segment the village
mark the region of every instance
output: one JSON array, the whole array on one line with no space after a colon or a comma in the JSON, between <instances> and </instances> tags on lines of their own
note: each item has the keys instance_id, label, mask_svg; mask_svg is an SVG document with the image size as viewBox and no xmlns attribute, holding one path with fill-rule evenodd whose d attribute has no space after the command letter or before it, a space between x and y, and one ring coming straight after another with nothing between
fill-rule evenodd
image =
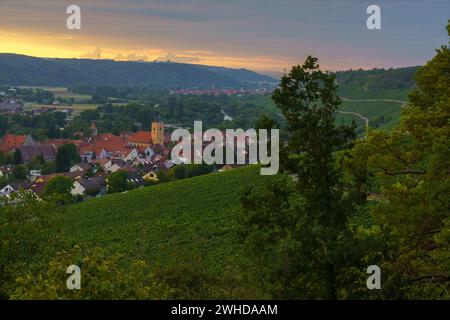
<instances>
[{"instance_id":1,"label":"village","mask_svg":"<svg viewBox=\"0 0 450 320\"><path fill-rule=\"evenodd\" d=\"M15 114L22 113L23 111L23 104L20 100L15 97L15 92L17 91L13 88L9 88L8 92L2 91L0 91L0 114Z\"/></svg>"},{"instance_id":2,"label":"village","mask_svg":"<svg viewBox=\"0 0 450 320\"><path fill-rule=\"evenodd\" d=\"M140 131L133 133L124 133L118 136L109 133L99 134L93 122L91 127L92 135L80 140L58 139L49 139L41 142L33 140L32 135L17 135L6 133L0 143L0 152L12 154L19 153L21 158L21 163L26 165L41 157L46 162L56 160L58 148L67 144L73 144L76 148L80 157L80 162L71 166L67 172L54 173L45 175L41 170L28 170L26 180L9 184L0 189L0 196L8 196L20 190L25 190L33 193L38 197L42 196L46 186L51 179L57 176L64 176L73 180L72 196L84 196L88 191L90 195L101 195L106 193L108 176L120 170L128 172L128 181L138 187L158 182L158 174L169 169L173 166L173 162L168 159L170 149L166 146L170 137L164 134L164 124L159 121L152 123L151 131ZM0 167L0 177L13 176L13 167L9 165Z\"/></svg>"},{"instance_id":3,"label":"village","mask_svg":"<svg viewBox=\"0 0 450 320\"><path fill-rule=\"evenodd\" d=\"M111 175L119 172L126 176L128 185L123 191L177 179L182 179L215 171L225 171L251 162L247 157L247 145L240 151L242 160L237 165L229 164L223 165L224 161L216 161L214 165L208 162L203 165L197 161L192 162L185 159L197 159L212 141L200 141L201 150L192 150L190 146L199 144L196 140L201 133L194 132L189 148L184 147L185 139L171 142L171 131L176 130L183 130L189 134L187 130L176 125L164 123L158 113L144 128L141 123L136 130L117 131L113 133L104 127L98 130L99 120L88 122L84 131L76 131L66 137L62 135L74 121L74 117L65 114L71 110L60 104L59 100L51 97L43 99L43 106L37 109L27 109L23 100L23 90L19 96L18 88L10 88L0 92L0 114L10 122L13 117L20 118L19 127L13 127L12 133L6 127L0 140L0 198L10 200L22 190L44 200L48 183L57 177L65 177L72 181L71 197L80 200L92 197L102 196L113 191L108 180ZM53 138L48 130L43 136L35 134L47 129L41 124L23 129L22 123L35 121L43 114L61 118L62 122L54 127ZM73 150L73 155L65 159L58 159L58 155L63 149ZM46 98L47 92L33 89L32 94L41 94ZM179 156L181 163L170 154L180 149ZM222 141L217 147L224 148L226 142ZM191 155L185 153L185 149L191 149ZM234 145L232 150L238 151ZM221 157L215 154L214 158Z\"/></svg>"},{"instance_id":4,"label":"village","mask_svg":"<svg viewBox=\"0 0 450 320\"><path fill-rule=\"evenodd\" d=\"M7 184L0 189L0 196L8 198L22 190L42 198L49 182L56 177L62 176L71 179L73 183L71 195L80 199L105 195L108 191L108 177L112 174L119 172L125 172L129 184L133 189L158 183L162 175L166 175L175 164L170 158L171 145L170 136L165 130L164 124L159 118L151 123L151 131L124 132L117 136L110 133L99 133L94 122L91 126L91 136L76 140L68 139L48 139L44 141L36 141L29 135L18 135L6 133L0 142L0 153L9 154L14 160L17 166L7 165L0 167L0 179L13 178L14 182ZM31 164L35 162L51 162L56 160L58 151L62 146L75 145L80 162L71 165L63 172L45 174L44 170L29 169L20 181L15 170L19 166L31 168ZM224 166L219 171L231 169L233 166Z\"/></svg>"}]
</instances>

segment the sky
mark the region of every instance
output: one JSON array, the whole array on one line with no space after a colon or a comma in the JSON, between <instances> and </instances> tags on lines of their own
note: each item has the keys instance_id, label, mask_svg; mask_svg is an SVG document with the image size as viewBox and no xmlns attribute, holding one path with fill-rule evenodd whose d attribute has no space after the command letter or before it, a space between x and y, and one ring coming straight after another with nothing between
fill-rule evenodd
<instances>
[{"instance_id":1,"label":"sky","mask_svg":"<svg viewBox=\"0 0 450 320\"><path fill-rule=\"evenodd\" d=\"M375 1L353 0L21 0L0 0L0 51L42 57L81 58L95 58L122 60L164 60L239 68L245 68L268 73L278 73L304 61L307 55L317 56L323 69L332 71L362 68L415 66L423 64L433 56L437 47L448 42L445 26L450 18L450 0L395 0ZM367 7L372 4L380 5L382 30L370 30L366 27ZM74 3L81 8L81 30L69 30L66 26L67 15L66 8Z\"/></svg>"}]
</instances>

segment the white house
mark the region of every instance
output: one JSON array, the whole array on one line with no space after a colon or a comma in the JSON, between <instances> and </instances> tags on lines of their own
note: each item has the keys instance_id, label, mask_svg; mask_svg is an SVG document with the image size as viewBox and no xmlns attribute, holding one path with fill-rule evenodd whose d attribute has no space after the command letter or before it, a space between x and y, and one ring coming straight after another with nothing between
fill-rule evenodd
<instances>
[{"instance_id":1,"label":"white house","mask_svg":"<svg viewBox=\"0 0 450 320\"><path fill-rule=\"evenodd\" d=\"M84 162L77 164L76 164L70 168L70 172L84 172L88 170L91 166L87 163L82 163Z\"/></svg>"},{"instance_id":2,"label":"white house","mask_svg":"<svg viewBox=\"0 0 450 320\"><path fill-rule=\"evenodd\" d=\"M17 191L10 185L6 185L4 188L0 189L0 196L8 196L13 193Z\"/></svg>"},{"instance_id":3,"label":"white house","mask_svg":"<svg viewBox=\"0 0 450 320\"><path fill-rule=\"evenodd\" d=\"M30 170L29 173L29 177L30 181L35 181L37 178L41 176L41 170Z\"/></svg>"},{"instance_id":4,"label":"white house","mask_svg":"<svg viewBox=\"0 0 450 320\"><path fill-rule=\"evenodd\" d=\"M123 168L124 167L116 163L113 164L108 167L107 167L106 171L111 172L109 173L114 173Z\"/></svg>"},{"instance_id":5,"label":"white house","mask_svg":"<svg viewBox=\"0 0 450 320\"><path fill-rule=\"evenodd\" d=\"M139 158L139 157L135 159L134 160L132 163L133 166L146 165L150 164L152 163L150 159Z\"/></svg>"},{"instance_id":6,"label":"white house","mask_svg":"<svg viewBox=\"0 0 450 320\"><path fill-rule=\"evenodd\" d=\"M41 170L30 170L29 173L30 176L41 176Z\"/></svg>"},{"instance_id":7,"label":"white house","mask_svg":"<svg viewBox=\"0 0 450 320\"><path fill-rule=\"evenodd\" d=\"M106 150L104 149L103 148L99 155L97 155L97 159L101 159L105 158L110 157L110 156Z\"/></svg>"},{"instance_id":8,"label":"white house","mask_svg":"<svg viewBox=\"0 0 450 320\"><path fill-rule=\"evenodd\" d=\"M137 149L134 148L128 155L123 158L124 161L132 161L136 159L139 155Z\"/></svg>"},{"instance_id":9,"label":"white house","mask_svg":"<svg viewBox=\"0 0 450 320\"><path fill-rule=\"evenodd\" d=\"M104 194L105 192L106 182L104 177L102 176L96 176L98 177L94 177L86 179L79 179L75 180L71 191L71 194L75 196L79 195L83 195L87 193L89 191L94 191L97 193Z\"/></svg>"},{"instance_id":10,"label":"white house","mask_svg":"<svg viewBox=\"0 0 450 320\"><path fill-rule=\"evenodd\" d=\"M79 195L83 195L86 190L86 189L79 181L75 180L73 184L72 191L71 189L71 194L75 196Z\"/></svg>"},{"instance_id":11,"label":"white house","mask_svg":"<svg viewBox=\"0 0 450 320\"><path fill-rule=\"evenodd\" d=\"M102 163L102 167L106 172L110 166L112 166L113 163L111 159L108 160L108 161L103 164Z\"/></svg>"}]
</instances>

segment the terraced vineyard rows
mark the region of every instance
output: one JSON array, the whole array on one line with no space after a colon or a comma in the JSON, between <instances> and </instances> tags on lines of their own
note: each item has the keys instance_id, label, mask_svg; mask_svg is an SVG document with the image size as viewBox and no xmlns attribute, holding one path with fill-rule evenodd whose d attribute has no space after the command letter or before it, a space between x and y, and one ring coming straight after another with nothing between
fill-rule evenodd
<instances>
[{"instance_id":1,"label":"terraced vineyard rows","mask_svg":"<svg viewBox=\"0 0 450 320\"><path fill-rule=\"evenodd\" d=\"M132 256L143 257L154 263L165 263L177 249L190 253L201 255L213 271L220 269L222 264L238 250L239 241L236 230L240 193L244 187L260 184L273 178L260 175L258 167L245 167L225 172L211 174L140 189L121 194L110 195L68 207L62 218L62 229L69 241L84 248L99 246Z\"/></svg>"}]
</instances>

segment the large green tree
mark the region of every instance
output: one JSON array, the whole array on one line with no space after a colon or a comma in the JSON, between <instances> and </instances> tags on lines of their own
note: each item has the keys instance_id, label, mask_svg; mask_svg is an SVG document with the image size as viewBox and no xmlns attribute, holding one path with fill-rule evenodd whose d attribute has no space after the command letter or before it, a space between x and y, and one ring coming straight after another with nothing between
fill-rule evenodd
<instances>
[{"instance_id":1,"label":"large green tree","mask_svg":"<svg viewBox=\"0 0 450 320\"><path fill-rule=\"evenodd\" d=\"M129 175L127 171L123 170L119 170L116 172L111 174L107 179L107 192L110 193L114 193L123 192L129 190L133 188L133 184L130 182L128 180Z\"/></svg>"},{"instance_id":2,"label":"large green tree","mask_svg":"<svg viewBox=\"0 0 450 320\"><path fill-rule=\"evenodd\" d=\"M73 186L73 182L70 178L63 176L56 176L49 181L44 190L44 196L46 199L53 200L64 203L72 201L72 196L71 191Z\"/></svg>"},{"instance_id":3,"label":"large green tree","mask_svg":"<svg viewBox=\"0 0 450 320\"><path fill-rule=\"evenodd\" d=\"M350 267L359 267L361 254L349 225L349 218L355 209L355 202L349 187L344 182L339 166L340 161L345 155L345 150L352 146L355 136L354 126L335 126L335 114L341 102L337 94L337 88L334 76L320 70L316 57L308 57L303 65L294 66L289 74L282 77L279 87L273 94L273 100L286 119L290 136L286 145L282 151L282 166L289 179L282 179L265 189L246 193L243 198L243 211L242 223L248 249L256 258L258 265L256 272L262 284L277 298L318 298L335 299L341 297L348 281L344 279Z\"/></svg>"},{"instance_id":4,"label":"large green tree","mask_svg":"<svg viewBox=\"0 0 450 320\"><path fill-rule=\"evenodd\" d=\"M14 205L7 204L8 199L4 199L0 196L0 300L6 299L10 299L9 293L16 287L15 280L21 274L27 272L32 273L39 272L46 269L47 259L53 255L63 242L60 230L57 226L55 217L60 214L60 209L53 204L45 201L40 201L32 194L28 192L21 192L12 195L12 200Z\"/></svg>"},{"instance_id":5,"label":"large green tree","mask_svg":"<svg viewBox=\"0 0 450 320\"><path fill-rule=\"evenodd\" d=\"M28 170L26 166L22 164L18 164L20 165L16 165L13 169L13 176L18 180L24 180L26 179L28 174Z\"/></svg>"},{"instance_id":6,"label":"large green tree","mask_svg":"<svg viewBox=\"0 0 450 320\"><path fill-rule=\"evenodd\" d=\"M59 172L67 172L69 171L71 166L81 161L76 145L70 143L69 144L65 144L60 147L57 152L56 159L56 171Z\"/></svg>"},{"instance_id":7,"label":"large green tree","mask_svg":"<svg viewBox=\"0 0 450 320\"><path fill-rule=\"evenodd\" d=\"M416 77L417 88L411 93L409 101L402 111L401 123L390 133L386 133L375 131L369 134L368 139L359 142L354 149L355 159L367 167L369 176L379 185L376 204L372 210L373 218L391 238L391 251L381 267L395 277L402 280L397 289L410 298L438 298L449 297L450 279L450 58L450 48L446 45L438 49L435 57L418 70ZM450 23L447 28L450 36Z\"/></svg>"},{"instance_id":8,"label":"large green tree","mask_svg":"<svg viewBox=\"0 0 450 320\"><path fill-rule=\"evenodd\" d=\"M18 165L23 163L23 159L21 151L18 149L16 149L13 154L13 163L14 165Z\"/></svg>"},{"instance_id":9,"label":"large green tree","mask_svg":"<svg viewBox=\"0 0 450 320\"><path fill-rule=\"evenodd\" d=\"M73 299L77 300L88 299L153 299L170 298L171 290L164 283L158 282L150 271L145 261L127 259L120 254L108 252L99 247L84 253L77 245L73 249L60 252L44 267L38 272L34 273L24 270L16 280L15 288L11 292L11 299L22 299L29 300L50 299L54 300L63 299L68 300ZM68 264L77 264L82 268L81 285L81 290L68 290L66 283L68 276L66 272Z\"/></svg>"}]
</instances>

